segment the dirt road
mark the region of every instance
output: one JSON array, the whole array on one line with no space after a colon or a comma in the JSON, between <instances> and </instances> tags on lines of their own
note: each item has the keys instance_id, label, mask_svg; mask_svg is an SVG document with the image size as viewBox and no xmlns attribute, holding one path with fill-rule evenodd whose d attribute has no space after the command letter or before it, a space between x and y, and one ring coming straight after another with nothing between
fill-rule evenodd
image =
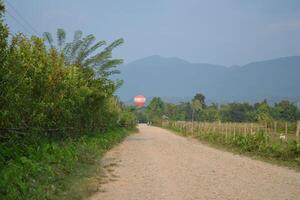
<instances>
[{"instance_id":1,"label":"dirt road","mask_svg":"<svg viewBox=\"0 0 300 200\"><path fill-rule=\"evenodd\" d=\"M159 128L139 125L140 133L130 136L121 144L108 153L103 160L103 164L107 171L107 182L101 186L102 190L91 197L91 200L142 200L146 199L153 200L180 200L203 199L239 199L243 200L252 199L258 199L265 200L272 199L277 200L291 199L300 200L300 173L286 168L276 166L263 162L221 151L204 145L194 139L184 138Z\"/></svg>"}]
</instances>

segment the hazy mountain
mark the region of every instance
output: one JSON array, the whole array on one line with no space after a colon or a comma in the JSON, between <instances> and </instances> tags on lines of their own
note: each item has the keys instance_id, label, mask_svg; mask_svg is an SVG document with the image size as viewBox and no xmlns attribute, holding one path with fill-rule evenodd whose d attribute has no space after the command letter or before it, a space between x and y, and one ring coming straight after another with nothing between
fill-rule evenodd
<instances>
[{"instance_id":1,"label":"hazy mountain","mask_svg":"<svg viewBox=\"0 0 300 200\"><path fill-rule=\"evenodd\" d=\"M127 64L120 67L122 73L117 77L124 80L124 85L119 89L118 94L122 100L128 100L138 94L142 94L147 97L160 96L166 99L175 99L179 100L188 97L192 97L195 93L200 92L206 95L206 97L212 101L218 102L239 101L256 101L265 99L276 99L289 98L297 101L300 96L300 56L287 57L252 63L242 66L229 67L217 65L200 63L198 64L188 62L178 58L166 58L158 56L151 56Z\"/></svg>"}]
</instances>

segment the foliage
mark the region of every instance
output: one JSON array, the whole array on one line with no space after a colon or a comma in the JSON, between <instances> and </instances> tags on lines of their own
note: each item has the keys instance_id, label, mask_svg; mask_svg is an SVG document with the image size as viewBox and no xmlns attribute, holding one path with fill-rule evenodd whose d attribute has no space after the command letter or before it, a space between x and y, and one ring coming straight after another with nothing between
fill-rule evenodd
<instances>
[{"instance_id":1,"label":"foliage","mask_svg":"<svg viewBox=\"0 0 300 200\"><path fill-rule=\"evenodd\" d=\"M112 59L112 50L124 41L121 39L115 41L99 53L94 52L105 42L99 42L93 45L95 38L91 35L81 38L81 33L76 32L73 42L65 44L66 34L62 29L58 29L58 46L50 45L50 48L45 45L43 39L33 36L29 39L21 33L8 38L9 31L2 19L5 8L2 1L0 0L0 199L49 199L51 195L60 189L61 181L71 173L78 164L92 162L97 155L121 140L127 134L122 130L108 131L121 126L132 129L136 124L135 118L131 112L123 108L114 93L120 85L120 81L111 80L110 75L119 72L115 67L123 61L119 59ZM51 34L46 34L50 42L52 38ZM92 135L88 132L98 132Z\"/></svg>"},{"instance_id":2,"label":"foliage","mask_svg":"<svg viewBox=\"0 0 300 200\"><path fill-rule=\"evenodd\" d=\"M183 102L176 104L164 102L158 97L154 97L147 108L147 114L150 119L154 117L158 120L162 120L162 116L167 116L169 120L190 121L206 121L211 122L215 121L230 122L251 122L270 123L275 121L282 122L282 121L294 123L295 121L300 120L300 110L293 103L286 100L277 103L273 106L269 105L266 100L252 105L248 103L240 103L236 102L219 105L213 103L210 105L206 105L205 101L205 97L203 94L197 93L191 102Z\"/></svg>"},{"instance_id":3,"label":"foliage","mask_svg":"<svg viewBox=\"0 0 300 200\"><path fill-rule=\"evenodd\" d=\"M205 96L203 94L199 93L197 93L192 100L193 103L195 100L198 100L201 105L200 106L201 108L205 108L206 106L205 100Z\"/></svg>"},{"instance_id":4,"label":"foliage","mask_svg":"<svg viewBox=\"0 0 300 200\"><path fill-rule=\"evenodd\" d=\"M248 115L249 112L253 111L253 107L247 103L229 103L231 104L223 105L221 106L220 111L222 119L222 121L235 122L241 122L250 121Z\"/></svg>"},{"instance_id":5,"label":"foliage","mask_svg":"<svg viewBox=\"0 0 300 200\"><path fill-rule=\"evenodd\" d=\"M63 127L71 127L80 131L100 129L103 130L116 125L118 118L119 109L116 98L113 95L118 87L118 83L110 80L106 75L104 76L98 74L92 70L82 68L75 66L65 66L64 59L54 48L47 49L43 42L40 38L34 37L28 39L21 34L13 37L8 49L8 54L5 64L1 66L0 76L2 81L1 87L0 128L5 130L16 129L28 132L36 129L45 131L52 129L63 129Z\"/></svg>"},{"instance_id":6,"label":"foliage","mask_svg":"<svg viewBox=\"0 0 300 200\"><path fill-rule=\"evenodd\" d=\"M141 123L146 123L148 122L148 118L146 112L145 113L145 108L138 108L134 110L135 115L138 122Z\"/></svg>"},{"instance_id":7,"label":"foliage","mask_svg":"<svg viewBox=\"0 0 300 200\"><path fill-rule=\"evenodd\" d=\"M159 122L163 114L165 107L164 108L164 103L161 99L160 97L154 97L151 101L147 107L146 113L147 113L149 120L155 123Z\"/></svg>"},{"instance_id":8,"label":"foliage","mask_svg":"<svg viewBox=\"0 0 300 200\"><path fill-rule=\"evenodd\" d=\"M280 102L275 104L274 111L275 117L278 119L289 121L296 121L297 119L297 107L293 104L290 102L286 100L284 100Z\"/></svg>"},{"instance_id":9,"label":"foliage","mask_svg":"<svg viewBox=\"0 0 300 200\"><path fill-rule=\"evenodd\" d=\"M115 67L124 61L120 59L112 59L112 50L122 44L124 41L122 38L115 40L101 51L97 52L100 48L107 44L104 40L96 42L95 36L90 34L82 38L83 33L80 31L75 31L73 41L66 43L66 32L62 29L57 29L57 43L56 48L51 34L52 33L46 32L43 34L44 38L49 44L51 48L55 48L64 56L64 60L67 65L74 65L79 67L92 69L96 69L97 73L102 76L107 76L118 73L120 72Z\"/></svg>"},{"instance_id":10,"label":"foliage","mask_svg":"<svg viewBox=\"0 0 300 200\"><path fill-rule=\"evenodd\" d=\"M272 110L270 106L268 105L267 101L262 101L264 102L258 103L255 105L256 109L256 120L259 121L263 122L264 121L268 121L272 120Z\"/></svg>"},{"instance_id":11,"label":"foliage","mask_svg":"<svg viewBox=\"0 0 300 200\"><path fill-rule=\"evenodd\" d=\"M0 66L3 66L5 62L7 52L7 40L9 32L8 28L7 27L3 22L3 18L2 20L5 10L5 8L3 4L2 0L0 2ZM1 78L0 80L0 84L2 82Z\"/></svg>"},{"instance_id":12,"label":"foliage","mask_svg":"<svg viewBox=\"0 0 300 200\"><path fill-rule=\"evenodd\" d=\"M195 112L199 112L201 110L202 106L201 102L199 101L201 100L195 99L194 99L191 104L192 110L192 121L194 121L194 116Z\"/></svg>"},{"instance_id":13,"label":"foliage","mask_svg":"<svg viewBox=\"0 0 300 200\"><path fill-rule=\"evenodd\" d=\"M220 113L218 109L218 105L214 104L211 105L206 107L206 109L202 110L199 114L198 112L197 120L200 121L205 121L209 122L220 121Z\"/></svg>"},{"instance_id":14,"label":"foliage","mask_svg":"<svg viewBox=\"0 0 300 200\"><path fill-rule=\"evenodd\" d=\"M121 113L119 123L121 127L123 127L132 129L137 126L136 125L137 121L136 116L132 111L128 110L125 111Z\"/></svg>"},{"instance_id":15,"label":"foliage","mask_svg":"<svg viewBox=\"0 0 300 200\"><path fill-rule=\"evenodd\" d=\"M99 132L75 138L69 138L63 141L37 137L33 138L26 138L25 142L22 138L16 139L0 144L0 157L1 161L0 182L0 199L52 199L58 194L63 192L69 183L65 180L79 167L83 167L83 165L90 165L95 163L101 154L110 149L113 145L118 143L129 133L123 129L115 129L104 134ZM2 160L7 160L4 164ZM9 161L7 156L10 156Z\"/></svg>"}]
</instances>

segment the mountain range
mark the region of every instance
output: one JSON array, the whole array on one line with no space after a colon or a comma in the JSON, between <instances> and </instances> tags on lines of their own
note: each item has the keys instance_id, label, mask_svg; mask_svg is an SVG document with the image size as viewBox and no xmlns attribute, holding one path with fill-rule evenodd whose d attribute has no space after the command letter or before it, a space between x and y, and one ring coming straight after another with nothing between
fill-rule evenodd
<instances>
[{"instance_id":1,"label":"mountain range","mask_svg":"<svg viewBox=\"0 0 300 200\"><path fill-rule=\"evenodd\" d=\"M179 58L167 58L159 56L151 56L120 66L121 73L116 78L124 80L124 83L117 93L123 101L129 101L136 95L141 94L149 98L159 96L170 101L179 101L192 98L196 93L203 93L209 101L220 103L237 101L240 102L251 102L260 101L265 99L273 101L277 101L283 99L288 99L296 102L300 102L300 56L292 56L250 63L246 65L229 67L220 65L201 63L191 63Z\"/></svg>"}]
</instances>

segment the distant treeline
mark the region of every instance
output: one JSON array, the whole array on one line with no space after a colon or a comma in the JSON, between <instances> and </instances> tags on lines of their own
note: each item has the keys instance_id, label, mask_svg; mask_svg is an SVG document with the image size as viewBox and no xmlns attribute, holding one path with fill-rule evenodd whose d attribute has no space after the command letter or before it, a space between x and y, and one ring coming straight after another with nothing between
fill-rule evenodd
<instances>
[{"instance_id":1,"label":"distant treeline","mask_svg":"<svg viewBox=\"0 0 300 200\"><path fill-rule=\"evenodd\" d=\"M178 104L175 104L162 101L162 99L158 97L153 98L147 107L145 114L139 113L140 120L148 119L152 121L158 121L163 118L178 121L201 121L212 122L216 121L227 122L260 122L281 121L294 122L300 119L300 109L293 103L287 100L284 100L272 106L265 100L254 104L244 103L237 103L237 102L219 105L215 104L207 105L205 101L205 96L199 93L195 95L191 102L182 102Z\"/></svg>"}]
</instances>

